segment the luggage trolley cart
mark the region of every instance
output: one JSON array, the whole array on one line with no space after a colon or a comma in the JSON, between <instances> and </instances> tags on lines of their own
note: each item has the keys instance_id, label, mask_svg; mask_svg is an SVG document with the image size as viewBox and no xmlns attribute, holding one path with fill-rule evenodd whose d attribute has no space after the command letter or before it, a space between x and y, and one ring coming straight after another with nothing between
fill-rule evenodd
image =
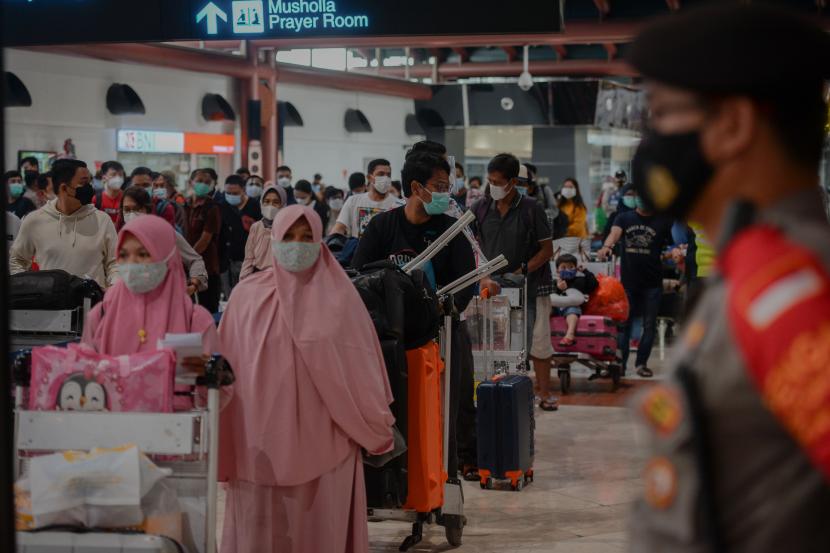
<instances>
[{"instance_id":1,"label":"luggage trolley cart","mask_svg":"<svg viewBox=\"0 0 830 553\"><path fill-rule=\"evenodd\" d=\"M586 315L581 316L576 333L577 343L565 349L558 346L558 341L565 335L566 329L564 318L555 315L551 316L551 340L555 352L552 362L557 371L561 392L568 395L571 387L572 364L577 363L587 368L590 372L587 380L595 380L601 378L610 378L615 392L621 383L622 371L617 343L618 326L611 318ZM610 277L617 277L617 259L613 256L604 262L597 259L592 252L584 264L585 268L595 274Z\"/></svg>"},{"instance_id":2,"label":"luggage trolley cart","mask_svg":"<svg viewBox=\"0 0 830 553\"><path fill-rule=\"evenodd\" d=\"M430 512L422 512L398 509L386 509L368 508L368 519L374 522L390 520L412 523L412 532L399 547L399 551L406 551L422 541L424 524L437 524L444 527L448 543L453 546L460 546L466 519L463 508L463 494L461 482L458 478L448 477L444 484L442 504ZM447 475L449 467L449 428L452 341L452 322L458 315L454 307L452 295L491 273L507 263L501 255L500 257L462 277L437 292L442 310L443 321L439 336L439 345L444 364L444 372L440 387L441 408L443 417L442 439L443 471ZM442 235L418 256L402 268L407 274L419 269L475 219L472 213L467 212Z\"/></svg>"},{"instance_id":3,"label":"luggage trolley cart","mask_svg":"<svg viewBox=\"0 0 830 553\"><path fill-rule=\"evenodd\" d=\"M207 405L188 411L165 413L90 412L72 411L30 411L23 406L30 377L31 355L24 352L16 357L13 368L16 388L15 428L15 472L19 475L27 465L27 456L58 451L116 447L128 443L135 444L143 454L164 456L164 460L155 459L156 464L173 469L168 480L176 489L183 513L187 515L184 527L185 544L176 544L167 538L131 533L97 532L81 533L45 531L33 532L18 532L17 538L21 552L54 553L76 551L88 552L140 551L216 553L219 404L220 388L233 383L232 370L222 357L214 356L209 362L204 376L177 378L177 383L190 385L201 386L207 387Z\"/></svg>"},{"instance_id":4,"label":"luggage trolley cart","mask_svg":"<svg viewBox=\"0 0 830 553\"><path fill-rule=\"evenodd\" d=\"M501 287L501 293L493 298L480 297L474 299L476 311L475 332L480 340L480 348L473 351L475 374L475 381L479 383L500 373L527 370L529 349L527 340L528 320L527 312L528 304L528 288L527 277L499 276L494 279Z\"/></svg>"}]
</instances>

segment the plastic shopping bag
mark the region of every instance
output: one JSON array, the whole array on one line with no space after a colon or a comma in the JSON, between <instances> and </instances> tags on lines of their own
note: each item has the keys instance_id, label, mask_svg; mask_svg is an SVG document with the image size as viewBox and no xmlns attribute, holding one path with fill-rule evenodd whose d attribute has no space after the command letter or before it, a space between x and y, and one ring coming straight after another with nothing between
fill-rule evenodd
<instances>
[{"instance_id":1,"label":"plastic shopping bag","mask_svg":"<svg viewBox=\"0 0 830 553\"><path fill-rule=\"evenodd\" d=\"M35 527L39 528L51 525L68 525L98 528L120 528L140 525L144 519L141 507L141 474L140 457L137 447L129 446L110 450L98 450L88 453L70 451L37 457L31 460L29 476L31 492L31 508Z\"/></svg>"},{"instance_id":2,"label":"plastic shopping bag","mask_svg":"<svg viewBox=\"0 0 830 553\"><path fill-rule=\"evenodd\" d=\"M583 313L587 315L604 316L618 322L623 322L627 321L629 314L629 305L626 293L621 282L616 278L599 274L597 277L599 285L595 291L590 295L590 299L583 309Z\"/></svg>"},{"instance_id":3,"label":"plastic shopping bag","mask_svg":"<svg viewBox=\"0 0 830 553\"><path fill-rule=\"evenodd\" d=\"M90 348L75 343L65 348L50 346L34 348L32 354L31 387L29 397L29 408L33 410L67 410L133 412L171 412L173 408L175 368L176 363L172 351L164 350L117 356L99 354Z\"/></svg>"}]
</instances>

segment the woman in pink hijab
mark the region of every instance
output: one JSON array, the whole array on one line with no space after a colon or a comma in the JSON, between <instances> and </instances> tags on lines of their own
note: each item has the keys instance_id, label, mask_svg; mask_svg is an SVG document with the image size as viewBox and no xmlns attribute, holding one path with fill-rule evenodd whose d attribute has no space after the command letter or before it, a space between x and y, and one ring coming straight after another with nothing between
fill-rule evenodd
<instances>
[{"instance_id":1,"label":"woman in pink hijab","mask_svg":"<svg viewBox=\"0 0 830 553\"><path fill-rule=\"evenodd\" d=\"M354 286L322 242L322 223L310 207L296 205L283 208L274 220L272 231L272 268L249 276L238 284L225 311L219 332L223 353L235 369L234 397L222 413L220 478L229 480L222 553L344 553L369 551L362 449L374 454L390 451L393 444L391 404L392 397L380 347L368 314Z\"/></svg>"},{"instance_id":2,"label":"woman in pink hijab","mask_svg":"<svg viewBox=\"0 0 830 553\"><path fill-rule=\"evenodd\" d=\"M218 338L213 318L207 310L193 303L187 293L187 282L173 227L162 218L152 215L145 215L128 222L119 233L117 252L119 281L107 290L103 301L94 307L87 316L82 341L102 354L119 355L156 350L157 340L169 333L201 333L204 353L209 354L217 350ZM204 367L204 358L183 359L183 365L196 370ZM176 399L175 408L189 408L188 402Z\"/></svg>"}]
</instances>

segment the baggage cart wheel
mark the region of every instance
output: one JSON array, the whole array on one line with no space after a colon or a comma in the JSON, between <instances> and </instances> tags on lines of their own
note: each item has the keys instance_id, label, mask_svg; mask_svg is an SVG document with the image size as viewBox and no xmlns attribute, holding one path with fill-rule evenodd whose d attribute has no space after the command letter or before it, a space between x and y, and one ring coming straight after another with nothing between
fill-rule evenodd
<instances>
[{"instance_id":1,"label":"baggage cart wheel","mask_svg":"<svg viewBox=\"0 0 830 553\"><path fill-rule=\"evenodd\" d=\"M458 515L443 515L443 521L445 528L445 535L448 543L454 547L458 547L462 545L462 541L464 526L464 522L462 516Z\"/></svg>"},{"instance_id":2,"label":"baggage cart wheel","mask_svg":"<svg viewBox=\"0 0 830 553\"><path fill-rule=\"evenodd\" d=\"M493 490L495 486L495 482L494 482L493 478L488 478L485 484L485 488L489 490Z\"/></svg>"},{"instance_id":3,"label":"baggage cart wheel","mask_svg":"<svg viewBox=\"0 0 830 553\"><path fill-rule=\"evenodd\" d=\"M568 368L558 370L558 375L560 382L561 391L563 395L568 394L570 389L571 379L571 374L569 368Z\"/></svg>"},{"instance_id":4,"label":"baggage cart wheel","mask_svg":"<svg viewBox=\"0 0 830 553\"><path fill-rule=\"evenodd\" d=\"M517 492L521 492L522 491L524 487L524 483L523 479L519 479L513 487L513 490Z\"/></svg>"}]
</instances>

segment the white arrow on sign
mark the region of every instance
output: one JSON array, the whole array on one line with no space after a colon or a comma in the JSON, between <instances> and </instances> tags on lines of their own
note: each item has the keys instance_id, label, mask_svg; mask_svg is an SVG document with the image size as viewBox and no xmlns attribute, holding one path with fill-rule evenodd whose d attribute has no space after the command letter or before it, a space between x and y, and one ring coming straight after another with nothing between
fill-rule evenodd
<instances>
[{"instance_id":1,"label":"white arrow on sign","mask_svg":"<svg viewBox=\"0 0 830 553\"><path fill-rule=\"evenodd\" d=\"M213 2L209 2L196 16L196 22L200 23L203 19L207 18L207 34L212 35L216 35L218 32L218 23L217 18L221 18L224 22L228 21L226 13L215 4Z\"/></svg>"}]
</instances>

